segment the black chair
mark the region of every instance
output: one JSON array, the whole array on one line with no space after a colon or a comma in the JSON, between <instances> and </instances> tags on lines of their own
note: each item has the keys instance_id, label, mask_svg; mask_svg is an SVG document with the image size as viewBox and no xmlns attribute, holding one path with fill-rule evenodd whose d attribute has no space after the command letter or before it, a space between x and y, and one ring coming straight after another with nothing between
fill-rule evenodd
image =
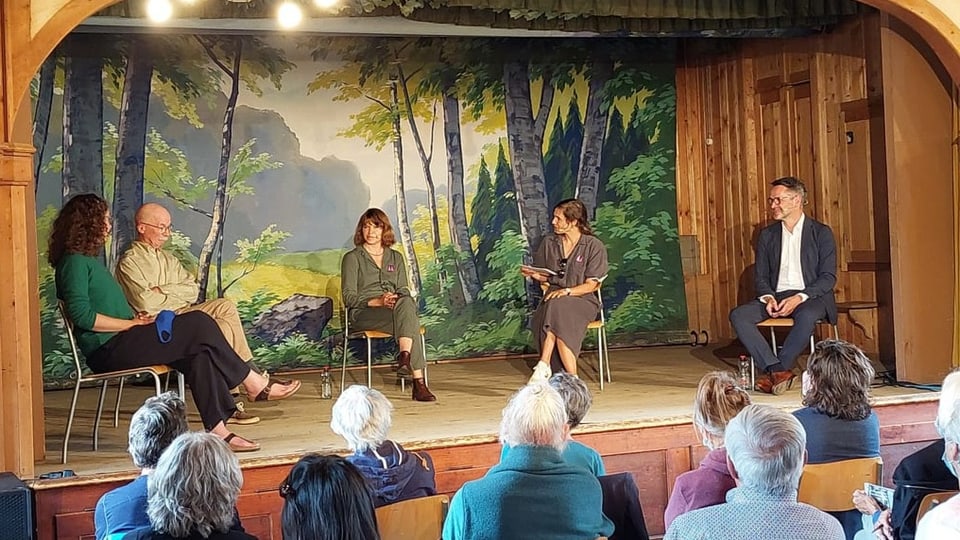
<instances>
[{"instance_id":1,"label":"black chair","mask_svg":"<svg viewBox=\"0 0 960 540\"><path fill-rule=\"evenodd\" d=\"M599 477L603 496L603 514L615 524L615 530L608 540L649 540L649 536L646 526L639 498L639 491L631 473L625 472Z\"/></svg>"}]
</instances>

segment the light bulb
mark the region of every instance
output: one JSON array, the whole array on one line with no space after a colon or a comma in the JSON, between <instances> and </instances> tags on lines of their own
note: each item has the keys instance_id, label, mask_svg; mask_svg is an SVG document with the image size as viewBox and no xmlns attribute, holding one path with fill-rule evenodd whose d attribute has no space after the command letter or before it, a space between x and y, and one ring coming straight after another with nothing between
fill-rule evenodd
<instances>
[{"instance_id":1,"label":"light bulb","mask_svg":"<svg viewBox=\"0 0 960 540\"><path fill-rule=\"evenodd\" d=\"M169 0L148 0L146 7L147 16L152 22L161 23L167 21L172 15L173 7Z\"/></svg>"},{"instance_id":2,"label":"light bulb","mask_svg":"<svg viewBox=\"0 0 960 540\"><path fill-rule=\"evenodd\" d=\"M339 3L339 0L314 0L314 4L319 8L324 9L328 9L332 8Z\"/></svg>"},{"instance_id":3,"label":"light bulb","mask_svg":"<svg viewBox=\"0 0 960 540\"><path fill-rule=\"evenodd\" d=\"M279 25L284 28L293 28L301 23L303 16L302 8L295 2L289 0L282 3L279 7L277 13L277 17Z\"/></svg>"}]
</instances>

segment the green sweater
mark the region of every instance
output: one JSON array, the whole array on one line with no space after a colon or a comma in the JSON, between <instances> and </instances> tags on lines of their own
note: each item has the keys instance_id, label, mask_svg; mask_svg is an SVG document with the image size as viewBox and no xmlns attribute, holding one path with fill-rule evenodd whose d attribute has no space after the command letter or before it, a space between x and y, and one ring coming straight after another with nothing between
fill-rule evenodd
<instances>
[{"instance_id":1,"label":"green sweater","mask_svg":"<svg viewBox=\"0 0 960 540\"><path fill-rule=\"evenodd\" d=\"M410 295L409 285L404 258L400 253L393 249L385 248L381 268L377 266L368 253L360 246L344 254L341 265L341 289L343 302L345 306L351 309L366 307L369 300L380 296L385 292L394 292L404 295Z\"/></svg>"},{"instance_id":2,"label":"green sweater","mask_svg":"<svg viewBox=\"0 0 960 540\"><path fill-rule=\"evenodd\" d=\"M135 314L129 305L118 283L103 264L96 258L79 254L66 254L58 263L55 272L55 279L58 298L64 302L68 315L73 323L77 343L84 356L88 357L114 336L114 332L96 332L92 329L98 313L120 319L133 319Z\"/></svg>"}]
</instances>

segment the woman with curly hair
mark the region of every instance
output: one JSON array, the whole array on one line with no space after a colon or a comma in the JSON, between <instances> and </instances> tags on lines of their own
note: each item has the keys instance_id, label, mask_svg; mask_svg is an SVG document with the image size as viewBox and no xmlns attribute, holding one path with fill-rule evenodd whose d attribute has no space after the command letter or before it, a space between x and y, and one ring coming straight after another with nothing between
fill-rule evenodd
<instances>
[{"instance_id":1,"label":"woman with curly hair","mask_svg":"<svg viewBox=\"0 0 960 540\"><path fill-rule=\"evenodd\" d=\"M825 340L816 344L815 349L808 359L803 401L805 407L793 412L807 433L806 446L809 464L828 463L849 459L879 456L879 421L870 404L870 384L875 374L870 361L860 349L851 343L839 340ZM839 519L848 538L852 538L862 525L859 511L831 513Z\"/></svg>"},{"instance_id":2,"label":"woman with curly hair","mask_svg":"<svg viewBox=\"0 0 960 540\"><path fill-rule=\"evenodd\" d=\"M65 203L54 223L49 243L48 260L54 268L57 294L74 326L77 344L85 356L87 365L96 373L165 364L182 373L190 387L205 429L227 442L232 450L242 452L259 450L260 445L226 430L224 423L234 412L236 406L229 389L241 385L251 400L280 400L291 396L301 388L298 380L286 384L270 383L261 375L251 370L229 345L213 319L201 311L178 315L173 319L171 332L162 342L152 316L133 313L118 283L98 258L111 231L110 213L106 202L94 194L82 194Z\"/></svg>"}]
</instances>

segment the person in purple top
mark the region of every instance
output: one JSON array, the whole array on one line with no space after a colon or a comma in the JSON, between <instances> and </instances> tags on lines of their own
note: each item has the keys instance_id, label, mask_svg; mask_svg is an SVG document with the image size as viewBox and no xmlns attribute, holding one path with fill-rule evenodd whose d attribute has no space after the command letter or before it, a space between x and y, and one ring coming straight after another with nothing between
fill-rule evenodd
<instances>
[{"instance_id":1,"label":"person in purple top","mask_svg":"<svg viewBox=\"0 0 960 540\"><path fill-rule=\"evenodd\" d=\"M728 491L736 486L728 470L724 437L726 426L742 409L751 404L750 395L740 387L730 373L723 371L714 371L703 376L698 386L694 404L693 424L704 445L710 450L697 469L684 473L677 478L664 514L664 525L667 529L676 517L690 511L724 502Z\"/></svg>"}]
</instances>

